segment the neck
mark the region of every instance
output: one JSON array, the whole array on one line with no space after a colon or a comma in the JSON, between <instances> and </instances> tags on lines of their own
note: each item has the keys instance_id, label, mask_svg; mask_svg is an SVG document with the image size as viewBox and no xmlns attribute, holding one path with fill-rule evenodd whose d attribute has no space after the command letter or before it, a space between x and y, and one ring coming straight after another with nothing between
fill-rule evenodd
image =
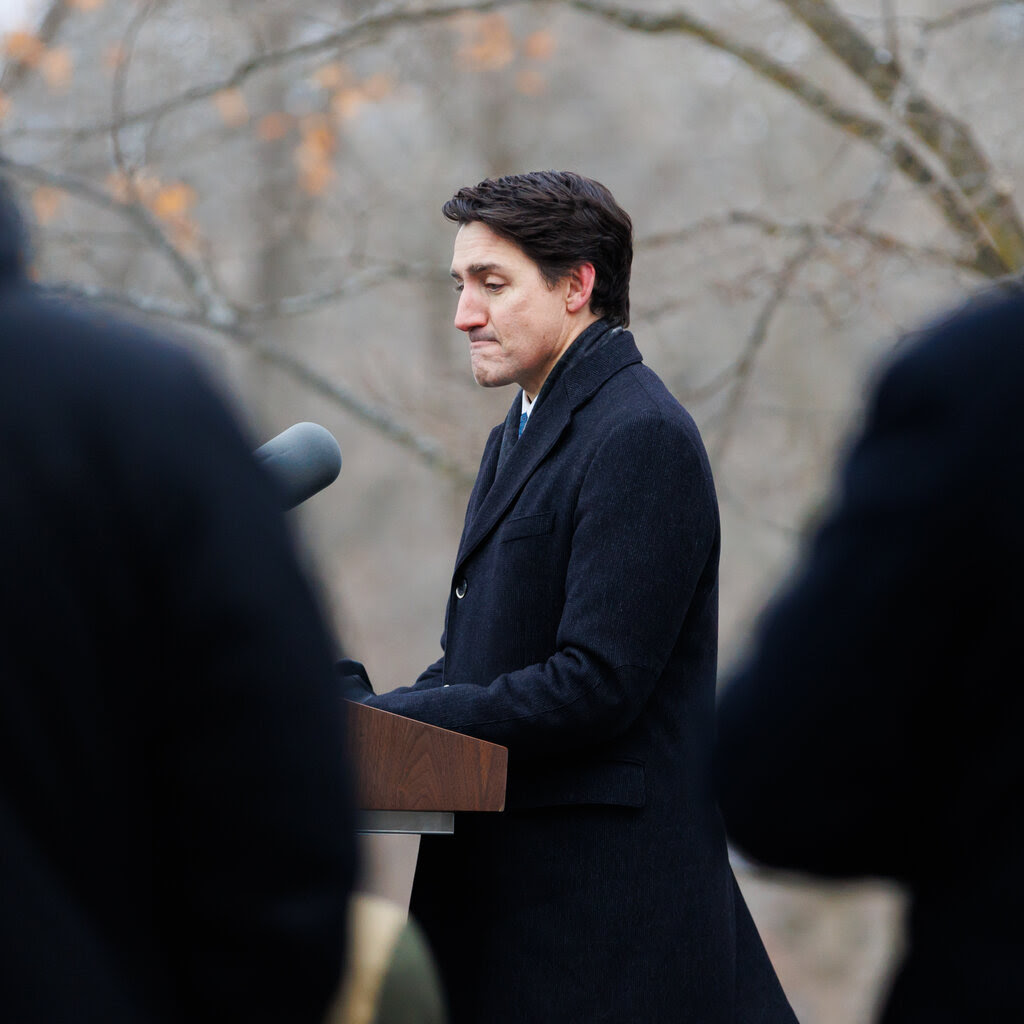
<instances>
[{"instance_id":1,"label":"neck","mask_svg":"<svg viewBox=\"0 0 1024 1024\"><path fill-rule=\"evenodd\" d=\"M572 320L566 333L566 338L557 351L542 379L529 387L523 386L524 392L531 402L535 400L550 372L580 335L589 327L601 318L588 310Z\"/></svg>"}]
</instances>

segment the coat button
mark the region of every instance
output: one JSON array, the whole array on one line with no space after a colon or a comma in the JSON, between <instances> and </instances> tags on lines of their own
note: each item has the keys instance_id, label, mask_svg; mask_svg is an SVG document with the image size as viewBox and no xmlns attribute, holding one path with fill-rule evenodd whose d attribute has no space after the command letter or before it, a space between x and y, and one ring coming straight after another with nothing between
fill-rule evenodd
<instances>
[{"instance_id":1,"label":"coat button","mask_svg":"<svg viewBox=\"0 0 1024 1024\"><path fill-rule=\"evenodd\" d=\"M467 591L467 582L464 578L456 587L455 594L458 599L462 599L465 595Z\"/></svg>"}]
</instances>

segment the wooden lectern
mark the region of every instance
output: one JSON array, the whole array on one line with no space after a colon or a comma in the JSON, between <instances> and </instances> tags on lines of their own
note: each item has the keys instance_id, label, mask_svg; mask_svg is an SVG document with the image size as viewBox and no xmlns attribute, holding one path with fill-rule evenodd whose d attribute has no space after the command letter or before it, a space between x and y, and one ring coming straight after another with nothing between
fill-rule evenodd
<instances>
[{"instance_id":1,"label":"wooden lectern","mask_svg":"<svg viewBox=\"0 0 1024 1024\"><path fill-rule=\"evenodd\" d=\"M504 807L508 752L505 747L354 702L347 703L351 759L356 771L358 804L361 810L360 833L453 833L455 811L501 811Z\"/></svg>"}]
</instances>

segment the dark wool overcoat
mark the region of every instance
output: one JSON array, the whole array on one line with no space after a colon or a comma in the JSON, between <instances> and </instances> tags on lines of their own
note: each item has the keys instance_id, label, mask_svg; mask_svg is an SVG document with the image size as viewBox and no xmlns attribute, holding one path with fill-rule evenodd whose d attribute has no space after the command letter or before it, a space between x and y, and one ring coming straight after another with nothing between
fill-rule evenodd
<instances>
[{"instance_id":1,"label":"dark wool overcoat","mask_svg":"<svg viewBox=\"0 0 1024 1024\"><path fill-rule=\"evenodd\" d=\"M994 294L978 298L903 346L875 383L863 427L843 464L834 499L792 580L767 609L749 659L723 689L720 712L719 780L723 811L732 836L751 856L772 865L835 877L882 876L904 883L910 904L904 956L880 1017L884 1024L951 1024L1024 1021L1024 691L1020 674L1024 592L1024 431L1021 418L1024 375L1024 297Z\"/></svg>"},{"instance_id":2,"label":"dark wool overcoat","mask_svg":"<svg viewBox=\"0 0 1024 1024\"><path fill-rule=\"evenodd\" d=\"M16 217L0 196L0 1021L10 1024L321 1021L339 978L355 856L351 800L342 758L345 735L329 639L280 516L278 495L250 455L251 448L196 363L178 347L103 314L46 298L22 277Z\"/></svg>"},{"instance_id":3,"label":"dark wool overcoat","mask_svg":"<svg viewBox=\"0 0 1024 1024\"><path fill-rule=\"evenodd\" d=\"M510 449L505 426L494 428L486 446L453 571L441 657L413 686L369 699L376 706L505 745L510 753L507 808L502 814L457 814L454 836L423 838L411 902L440 962L455 1024L630 1024L693 1021L703 1024L749 1024L794 1020L734 880L709 780L716 668L719 531L717 504L708 460L694 422L642 360L631 334L599 322L578 338L549 377L522 436ZM518 396L506 426L519 421Z\"/></svg>"}]
</instances>

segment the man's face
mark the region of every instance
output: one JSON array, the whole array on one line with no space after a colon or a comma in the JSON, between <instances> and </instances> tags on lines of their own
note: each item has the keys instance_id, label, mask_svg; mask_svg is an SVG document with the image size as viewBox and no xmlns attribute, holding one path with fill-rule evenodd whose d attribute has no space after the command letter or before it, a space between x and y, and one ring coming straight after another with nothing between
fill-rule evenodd
<instances>
[{"instance_id":1,"label":"man's face","mask_svg":"<svg viewBox=\"0 0 1024 1024\"><path fill-rule=\"evenodd\" d=\"M534 399L548 374L580 329L579 317L570 311L573 283L570 277L550 288L537 267L516 245L500 237L480 221L462 225L456 237L451 271L459 298L454 324L469 336L472 369L476 382L488 388L516 382Z\"/></svg>"}]
</instances>

